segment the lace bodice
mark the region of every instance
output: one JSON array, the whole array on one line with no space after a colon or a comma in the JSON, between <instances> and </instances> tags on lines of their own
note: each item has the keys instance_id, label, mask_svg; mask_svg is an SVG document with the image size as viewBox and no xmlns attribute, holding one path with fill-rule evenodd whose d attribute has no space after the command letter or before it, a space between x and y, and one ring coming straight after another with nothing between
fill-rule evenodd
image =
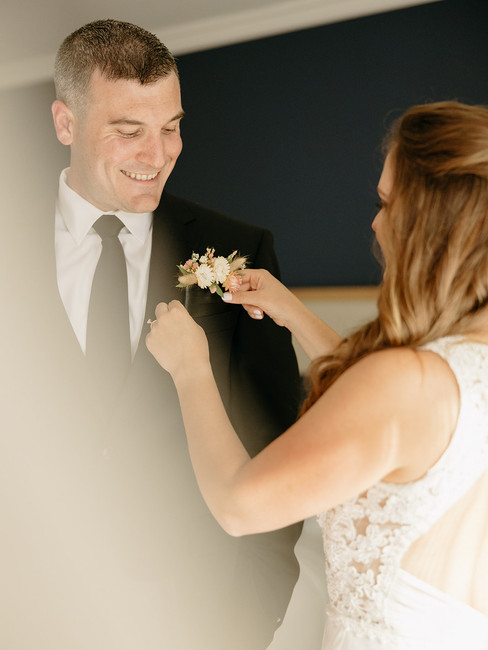
<instances>
[{"instance_id":1,"label":"lace bodice","mask_svg":"<svg viewBox=\"0 0 488 650\"><path fill-rule=\"evenodd\" d=\"M421 537L474 483L488 466L488 346L464 341L459 337L447 337L424 346L445 358L456 376L460 391L460 409L456 429L444 454L420 480L405 484L379 482L357 497L317 516L322 530L326 559L329 600L328 616L345 628L359 635L387 642L392 630L388 617L388 602L389 594L404 555L414 541Z\"/></svg>"}]
</instances>

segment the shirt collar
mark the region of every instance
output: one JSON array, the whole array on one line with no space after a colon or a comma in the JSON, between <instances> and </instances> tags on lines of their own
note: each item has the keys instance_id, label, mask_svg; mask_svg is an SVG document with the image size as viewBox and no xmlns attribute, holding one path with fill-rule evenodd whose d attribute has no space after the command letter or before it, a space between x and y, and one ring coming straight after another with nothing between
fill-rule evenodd
<instances>
[{"instance_id":1,"label":"shirt collar","mask_svg":"<svg viewBox=\"0 0 488 650\"><path fill-rule=\"evenodd\" d=\"M77 244L80 244L98 218L104 213L94 206L67 185L68 168L61 171L58 194L58 208L67 229ZM114 214L122 221L129 232L142 243L147 239L152 223L152 213L131 213L120 211L114 211L109 214Z\"/></svg>"}]
</instances>

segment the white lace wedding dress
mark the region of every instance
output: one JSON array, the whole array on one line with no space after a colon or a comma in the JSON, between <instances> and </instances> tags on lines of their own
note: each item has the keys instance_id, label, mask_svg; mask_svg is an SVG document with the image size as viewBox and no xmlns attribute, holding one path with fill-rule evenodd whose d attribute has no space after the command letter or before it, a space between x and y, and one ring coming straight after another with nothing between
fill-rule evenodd
<instances>
[{"instance_id":1,"label":"white lace wedding dress","mask_svg":"<svg viewBox=\"0 0 488 650\"><path fill-rule=\"evenodd\" d=\"M378 483L356 498L318 516L318 521L323 530L329 598L322 650L488 650L488 616L447 593L476 593L487 594L479 585L488 579L488 566L477 566L481 533L488 520L488 345L464 341L459 337L447 337L425 346L447 360L456 377L460 391L460 410L456 430L446 451L430 470L419 480L406 484ZM442 590L413 574L415 573L443 586ZM478 547L474 548L469 543L477 539Z\"/></svg>"}]
</instances>

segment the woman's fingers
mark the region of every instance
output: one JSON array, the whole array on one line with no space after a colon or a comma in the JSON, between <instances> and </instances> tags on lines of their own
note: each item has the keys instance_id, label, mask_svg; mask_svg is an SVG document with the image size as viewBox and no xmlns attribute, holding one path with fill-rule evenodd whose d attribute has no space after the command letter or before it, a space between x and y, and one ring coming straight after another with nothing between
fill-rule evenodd
<instances>
[{"instance_id":1,"label":"woman's fingers","mask_svg":"<svg viewBox=\"0 0 488 650\"><path fill-rule=\"evenodd\" d=\"M263 318L264 314L263 310L255 306L251 305L243 304L244 309L246 310L250 317L259 320Z\"/></svg>"}]
</instances>

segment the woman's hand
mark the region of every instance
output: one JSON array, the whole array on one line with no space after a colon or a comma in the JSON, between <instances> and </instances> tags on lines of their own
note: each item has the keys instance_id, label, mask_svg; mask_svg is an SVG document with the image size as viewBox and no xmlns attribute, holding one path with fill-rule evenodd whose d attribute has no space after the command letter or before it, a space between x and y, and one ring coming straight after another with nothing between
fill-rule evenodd
<instances>
[{"instance_id":1,"label":"woman's hand","mask_svg":"<svg viewBox=\"0 0 488 650\"><path fill-rule=\"evenodd\" d=\"M146 346L161 366L171 374L175 383L179 377L198 372L203 367L207 372L209 365L209 357L208 344L204 330L194 321L185 308L179 301L174 300L168 304L163 302L158 304L155 311L156 320L150 322L151 330L146 337Z\"/></svg>"},{"instance_id":2,"label":"woman's hand","mask_svg":"<svg viewBox=\"0 0 488 650\"><path fill-rule=\"evenodd\" d=\"M241 304L251 317L257 319L262 319L265 312L278 326L285 326L295 337L310 359L314 359L319 356L328 354L335 349L342 339L339 335L309 309L287 288L267 271L260 269L252 269L241 272L241 285L235 293L225 293L223 299L227 302L235 304Z\"/></svg>"},{"instance_id":3,"label":"woman's hand","mask_svg":"<svg viewBox=\"0 0 488 650\"><path fill-rule=\"evenodd\" d=\"M293 312L298 308L300 300L278 280L266 270L260 269L249 269L240 273L242 281L237 291L224 294L223 300L237 304L241 304L251 317L255 319L262 319L265 312L278 326L284 326L290 329L293 318Z\"/></svg>"}]
</instances>

